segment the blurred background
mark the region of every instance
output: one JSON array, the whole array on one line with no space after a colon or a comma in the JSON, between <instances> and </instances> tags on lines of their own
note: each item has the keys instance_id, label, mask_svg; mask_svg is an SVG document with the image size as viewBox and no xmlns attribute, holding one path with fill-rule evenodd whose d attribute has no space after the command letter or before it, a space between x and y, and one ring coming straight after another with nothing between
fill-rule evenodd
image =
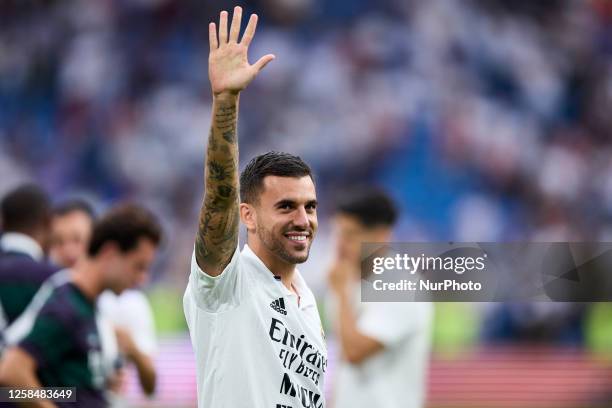
<instances>
[{"instance_id":1,"label":"blurred background","mask_svg":"<svg viewBox=\"0 0 612 408\"><path fill-rule=\"evenodd\" d=\"M242 95L239 126L241 166L256 154L277 149L302 156L315 170L320 207L320 231L308 262L300 268L318 297L324 299L331 234L328 221L335 192L342 186L369 183L384 187L398 202L403 212L396 241L612 241L612 1L602 0L429 0L258 0L235 3L217 0L1 0L0 5L0 195L24 181L38 181L58 200L77 195L90 199L100 211L122 200L138 200L160 215L168 237L146 290L152 303L160 340L158 398L146 402L132 382L132 402L144 406L195 406L195 368L182 311L182 300L203 191L203 161L210 119L211 95L207 77L207 23L217 19L219 11L237 4L260 15L259 31L251 48L251 61L270 51L277 57ZM611 402L612 307L606 304L455 304L436 304L433 362L429 376L429 406L589 406Z\"/></svg>"}]
</instances>

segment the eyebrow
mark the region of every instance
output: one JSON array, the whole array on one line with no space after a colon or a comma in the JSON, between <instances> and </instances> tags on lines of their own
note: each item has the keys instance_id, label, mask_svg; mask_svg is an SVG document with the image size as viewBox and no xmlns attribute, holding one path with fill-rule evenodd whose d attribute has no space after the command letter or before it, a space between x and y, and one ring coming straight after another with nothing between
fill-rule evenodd
<instances>
[{"instance_id":1,"label":"eyebrow","mask_svg":"<svg viewBox=\"0 0 612 408\"><path fill-rule=\"evenodd\" d=\"M296 201L289 199L284 199L279 201L273 206L277 207L281 207L285 205L295 206L296 205ZM318 204L317 200L310 200L306 202L306 206L310 205L314 205L314 206L318 205Z\"/></svg>"},{"instance_id":2,"label":"eyebrow","mask_svg":"<svg viewBox=\"0 0 612 408\"><path fill-rule=\"evenodd\" d=\"M296 202L293 200L288 199L285 199L281 200L276 203L275 202L275 207L279 208L284 206L286 205L295 206Z\"/></svg>"}]
</instances>

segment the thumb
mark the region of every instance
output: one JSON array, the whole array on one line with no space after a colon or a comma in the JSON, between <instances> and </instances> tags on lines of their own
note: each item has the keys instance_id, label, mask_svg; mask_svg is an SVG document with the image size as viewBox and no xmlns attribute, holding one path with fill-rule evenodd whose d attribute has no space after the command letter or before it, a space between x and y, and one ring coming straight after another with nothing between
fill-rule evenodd
<instances>
[{"instance_id":1,"label":"thumb","mask_svg":"<svg viewBox=\"0 0 612 408\"><path fill-rule=\"evenodd\" d=\"M262 57L256 62L253 65L257 72L261 71L269 62L275 59L275 55L271 54L268 54Z\"/></svg>"}]
</instances>

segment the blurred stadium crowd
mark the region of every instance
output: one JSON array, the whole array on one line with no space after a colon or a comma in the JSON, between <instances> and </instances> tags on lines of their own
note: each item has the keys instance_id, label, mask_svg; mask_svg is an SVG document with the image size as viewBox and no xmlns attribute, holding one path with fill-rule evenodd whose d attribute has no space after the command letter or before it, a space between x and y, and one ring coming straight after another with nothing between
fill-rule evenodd
<instances>
[{"instance_id":1,"label":"blurred stadium crowd","mask_svg":"<svg viewBox=\"0 0 612 408\"><path fill-rule=\"evenodd\" d=\"M340 185L368 182L386 187L401 204L403 217L396 235L398 240L605 240L612 236L612 115L612 8L606 0L533 2L528 0L404 1L252 0L242 4L263 19L252 57L272 51L278 57L243 96L240 126L241 162L266 150L283 150L302 156L316 171L321 208L322 233L308 265L315 289L324 287L325 243L330 232L325 230L326 206ZM0 12L0 194L24 180L37 180L57 198L79 192L103 207L126 198L142 200L160 216L170 237L153 280L183 288L202 194L202 163L209 123L211 97L207 77L207 25L227 2L184 0L26 1L6 0Z\"/></svg>"},{"instance_id":2,"label":"blurred stadium crowd","mask_svg":"<svg viewBox=\"0 0 612 408\"><path fill-rule=\"evenodd\" d=\"M243 161L264 150L285 150L301 155L317 172L320 197L330 197L335 186L360 180L384 183L402 204L404 216L398 239L510 240L514 239L573 240L609 238L612 203L612 153L610 139L612 98L611 13L609 2L557 0L543 4L527 1L369 1L261 0L246 3L264 17L253 55L273 51L279 58L245 95L240 128ZM1 192L20 179L36 178L55 194L81 190L106 203L127 196L141 198L163 214L174 236L171 253L186 260L202 192L201 169L211 101L206 72L206 24L221 9L222 1L111 0L107 1L4 1L0 9L0 142ZM168 270L182 277L185 268L169 266Z\"/></svg>"},{"instance_id":3,"label":"blurred stadium crowd","mask_svg":"<svg viewBox=\"0 0 612 408\"><path fill-rule=\"evenodd\" d=\"M266 150L285 150L302 156L316 170L322 218L337 186L369 181L385 186L401 204L403 217L396 235L398 240L602 240L611 237L612 185L612 154L610 112L612 105L612 11L608 2L559 0L543 3L510 0L449 2L443 1L303 1L264 0L247 2L247 8L262 14L263 22L252 56L274 51L278 58L245 94L240 126L242 161ZM0 10L0 194L23 180L37 179L56 197L80 191L105 206L121 198L140 199L162 216L171 239L155 278L183 286L202 190L201 173L211 102L207 73L206 26L225 3L216 1L135 0L22 2L3 1ZM314 250L313 274L322 282L323 254ZM327 235L322 221L321 247Z\"/></svg>"},{"instance_id":4,"label":"blurred stadium crowd","mask_svg":"<svg viewBox=\"0 0 612 408\"><path fill-rule=\"evenodd\" d=\"M279 58L245 95L240 129L243 160L267 149L285 150L301 155L317 172L320 197L330 197L336 185L367 180L386 185L402 204L404 216L398 239L510 240L515 239L603 239L610 236L609 220L612 207L610 112L612 106L611 13L609 2L557 0L543 4L527 1L338 1L334 2L262 0L246 3L264 17L254 56L271 51ZM53 193L84 191L104 203L128 196L140 198L162 213L173 234L171 253L185 262L195 227L194 222L202 191L201 168L211 103L206 74L206 25L223 5L220 1L127 0L123 1L5 1L0 7L0 172L0 191L5 191L19 179L38 179ZM167 270L182 278L186 269L169 259Z\"/></svg>"},{"instance_id":5,"label":"blurred stadium crowd","mask_svg":"<svg viewBox=\"0 0 612 408\"><path fill-rule=\"evenodd\" d=\"M407 210L401 237L448 238L470 240L524 239L534 235L556 239L605 238L612 195L609 133L611 100L610 15L605 2L556 1L539 7L527 1L407 2L302 2L271 1L251 4L265 20L253 54L274 51L279 59L244 98L241 126L243 160L262 150L277 149L300 153L317 171L321 197L326 197L334 185L363 179L387 184ZM54 192L83 190L106 202L127 196L141 197L162 210L172 225L185 226L190 234L201 191L201 165L211 103L206 75L206 24L222 5L217 2L135 0L131 1L7 2L2 6L0 82L0 140L2 144L2 189L20 178L36 178Z\"/></svg>"},{"instance_id":6,"label":"blurred stadium crowd","mask_svg":"<svg viewBox=\"0 0 612 408\"><path fill-rule=\"evenodd\" d=\"M476 241L571 241L612 240L612 4L605 0L467 0L463 1L369 0L250 0L242 3L247 12L257 12L262 18L251 59L272 51L277 57L242 96L240 127L241 164L263 151L280 150L299 155L316 171L321 231L304 271L316 294L324 292L330 230L326 225L338 187L358 183L378 184L391 193L402 208L402 217L395 236L398 241L437 240ZM167 238L153 277L153 283L184 290L202 196L203 159L210 120L211 98L207 75L207 26L228 3L220 0L137 0L69 1L5 0L0 7L0 197L21 182L36 180L58 201L76 195L90 199L100 210L127 199L141 201L160 216ZM518 335L510 326L523 325L526 337L582 344L585 313L583 305L543 305L502 305L487 311L483 333L489 339ZM437 331L449 333L473 324L480 333L481 317L458 319L458 313L473 314L475 309L459 305L441 310Z\"/></svg>"}]
</instances>

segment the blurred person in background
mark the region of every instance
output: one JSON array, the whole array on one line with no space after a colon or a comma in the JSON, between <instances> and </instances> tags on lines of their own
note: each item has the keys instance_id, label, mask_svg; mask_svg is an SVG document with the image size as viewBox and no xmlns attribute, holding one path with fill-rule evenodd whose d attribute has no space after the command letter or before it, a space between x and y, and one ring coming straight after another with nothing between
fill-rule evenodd
<instances>
[{"instance_id":1,"label":"blurred person in background","mask_svg":"<svg viewBox=\"0 0 612 408\"><path fill-rule=\"evenodd\" d=\"M336 256L329 273L329 282L332 293L331 312L341 355L337 373L333 400L335 408L383 407L388 408L417 408L425 406L425 382L429 358L433 305L425 302L398 303L374 302L360 302L361 243L390 242L397 216L396 206L385 193L374 188L363 187L346 193L338 203L333 220L336 236Z\"/></svg>"},{"instance_id":2,"label":"blurred person in background","mask_svg":"<svg viewBox=\"0 0 612 408\"><path fill-rule=\"evenodd\" d=\"M124 205L111 210L96 223L88 247L87 256L66 272L70 276L64 284L56 286L45 301L42 307L21 317L31 321L30 330L6 350L0 363L0 385L16 388L42 387L76 387L77 402L61 402L39 401L30 405L37 407L67 406L92 408L110 406L105 391L107 387L106 382L115 368L106 365L102 352L105 327L96 308L96 301L103 291L110 290L117 294L138 284L148 272L161 239L161 230L156 218L148 211L136 205ZM133 341L127 340L122 348L129 360L146 365L146 357L138 350Z\"/></svg>"},{"instance_id":3,"label":"blurred person in background","mask_svg":"<svg viewBox=\"0 0 612 408\"><path fill-rule=\"evenodd\" d=\"M104 351L105 359L117 365L117 372L113 377L111 388L113 392L113 406L119 406L123 403L121 396L125 379L125 370L122 359L116 351L124 352L131 347L137 347L142 357L134 360L142 389L148 396L155 392L156 375L153 357L156 346L156 341L153 314L149 303L144 293L136 288L145 283L139 280L134 288L128 288L118 295L109 290L103 291L98 300L98 307L102 316L113 326L117 338L106 340L112 344L117 339L119 350L111 345ZM87 249L92 233L95 215L92 206L84 200L75 199L59 204L54 208L52 221L50 257L63 268L74 268L78 261L87 258Z\"/></svg>"},{"instance_id":4,"label":"blurred person in background","mask_svg":"<svg viewBox=\"0 0 612 408\"><path fill-rule=\"evenodd\" d=\"M45 254L48 248L49 241L51 214L51 203L47 193L37 186L32 184L19 186L6 194L1 202L2 234L0 238L0 332L9 325L23 312L45 280L55 273L58 269L45 261Z\"/></svg>"},{"instance_id":5,"label":"blurred person in background","mask_svg":"<svg viewBox=\"0 0 612 408\"><path fill-rule=\"evenodd\" d=\"M191 271L184 297L184 310L196 356L199 407L301 407L320 408L325 406L323 388L327 359L319 314L314 296L295 266L307 260L317 228L316 193L311 169L300 158L286 153L270 152L253 158L238 178L238 161L237 122L240 93L274 56L267 54L252 65L248 64L247 51L255 32L257 15L251 15L241 40L239 38L242 9L235 6L228 36L228 12L221 11L218 34L215 23L209 24L209 77L214 97L211 126L206 156L205 191L191 264ZM238 239L240 220L247 226L247 245L240 251Z\"/></svg>"},{"instance_id":6,"label":"blurred person in background","mask_svg":"<svg viewBox=\"0 0 612 408\"><path fill-rule=\"evenodd\" d=\"M51 261L64 268L72 268L81 259L85 257L93 228L95 214L93 208L88 202L78 199L74 199L59 204L54 207L51 224L51 234L50 257Z\"/></svg>"}]
</instances>

